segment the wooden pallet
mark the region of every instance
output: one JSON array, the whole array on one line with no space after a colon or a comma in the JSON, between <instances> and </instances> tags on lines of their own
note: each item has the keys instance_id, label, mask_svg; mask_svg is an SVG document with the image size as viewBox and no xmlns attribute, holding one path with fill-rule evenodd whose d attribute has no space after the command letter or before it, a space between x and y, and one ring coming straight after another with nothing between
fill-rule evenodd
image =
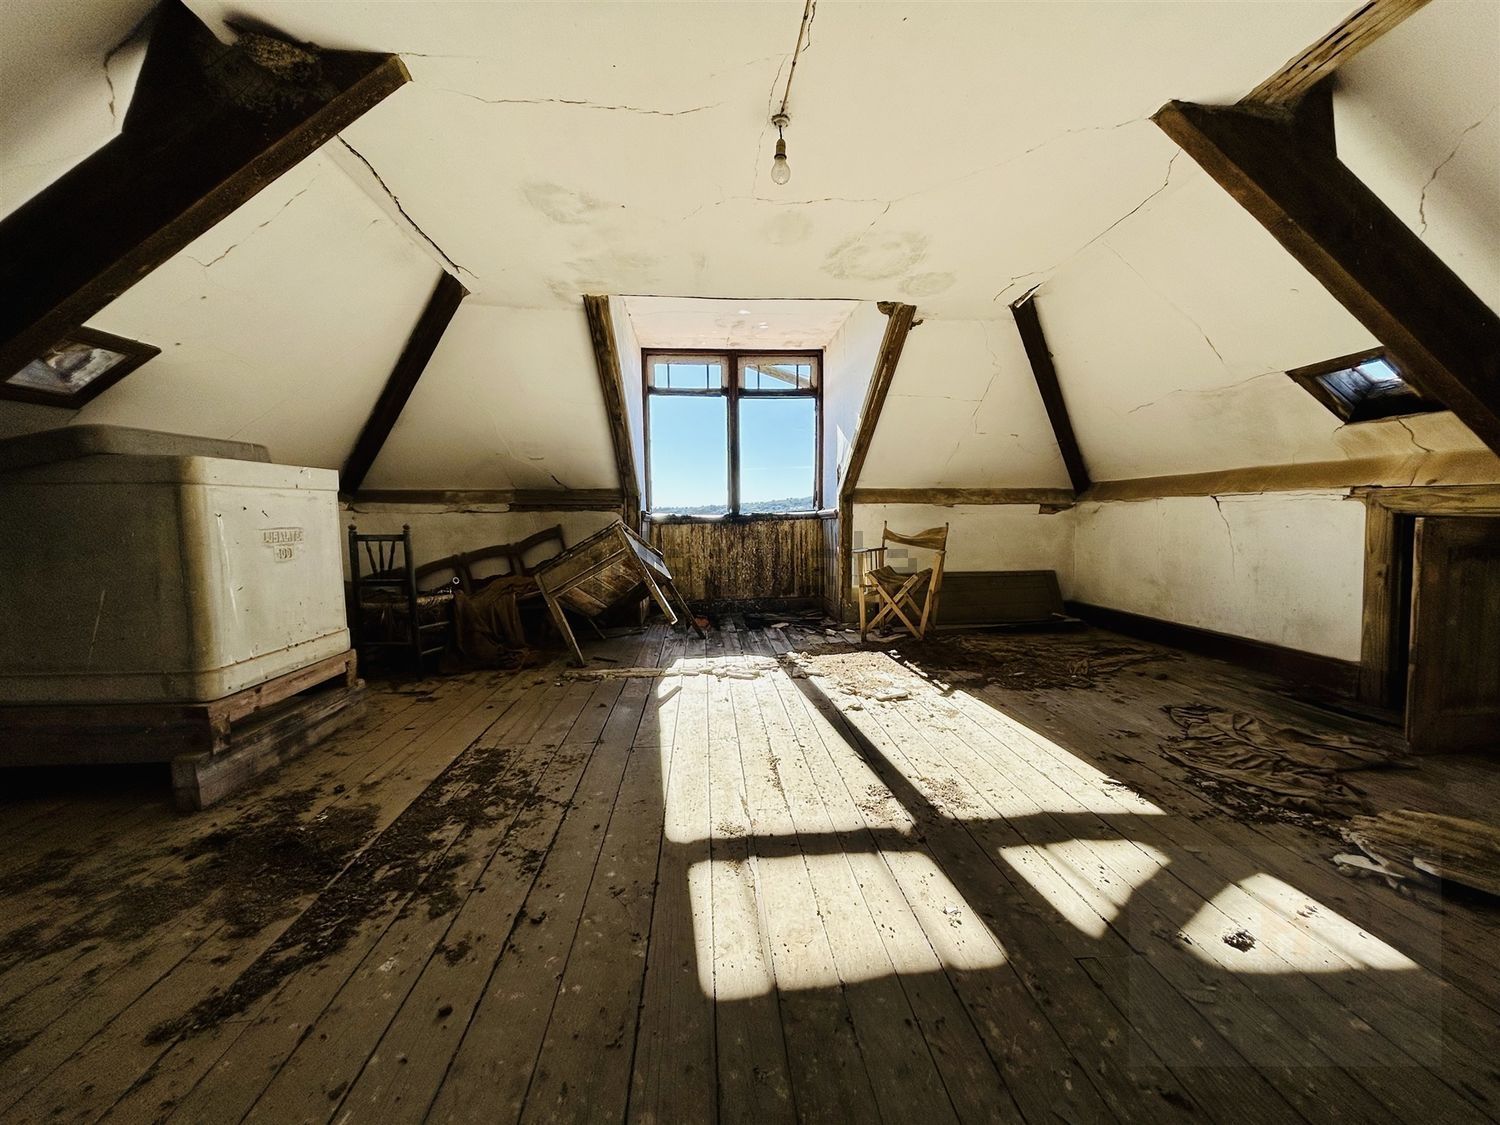
<instances>
[{"instance_id":1,"label":"wooden pallet","mask_svg":"<svg viewBox=\"0 0 1500 1125\"><path fill-rule=\"evenodd\" d=\"M32 705L0 707L0 766L53 766L171 762L174 792L179 807L190 810L206 808L258 774L313 745L355 717L363 706L365 690L352 649L218 700L199 703L167 703Z\"/></svg>"}]
</instances>

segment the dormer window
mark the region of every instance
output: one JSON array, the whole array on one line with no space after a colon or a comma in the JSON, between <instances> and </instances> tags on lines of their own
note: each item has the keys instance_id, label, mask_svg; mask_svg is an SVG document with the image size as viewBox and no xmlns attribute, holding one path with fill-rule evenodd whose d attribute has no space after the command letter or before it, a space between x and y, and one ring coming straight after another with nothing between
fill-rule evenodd
<instances>
[{"instance_id":1,"label":"dormer window","mask_svg":"<svg viewBox=\"0 0 1500 1125\"><path fill-rule=\"evenodd\" d=\"M1446 410L1445 405L1422 395L1406 381L1395 359L1382 348L1287 371L1288 375L1347 424L1397 416Z\"/></svg>"}]
</instances>

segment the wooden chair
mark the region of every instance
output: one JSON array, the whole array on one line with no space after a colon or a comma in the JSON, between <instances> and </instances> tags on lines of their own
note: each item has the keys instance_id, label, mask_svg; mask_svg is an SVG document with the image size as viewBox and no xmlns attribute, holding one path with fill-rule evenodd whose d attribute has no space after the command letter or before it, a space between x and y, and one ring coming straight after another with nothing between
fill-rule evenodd
<instances>
[{"instance_id":1,"label":"wooden chair","mask_svg":"<svg viewBox=\"0 0 1500 1125\"><path fill-rule=\"evenodd\" d=\"M892 531L883 522L882 545L854 552L859 559L858 595L861 639L896 617L915 638L924 638L929 623L934 620L942 584L948 524L909 535ZM932 552L932 565L926 569L910 573L899 572L885 562L891 543ZM872 620L868 617L868 608L871 603L879 608Z\"/></svg>"}]
</instances>

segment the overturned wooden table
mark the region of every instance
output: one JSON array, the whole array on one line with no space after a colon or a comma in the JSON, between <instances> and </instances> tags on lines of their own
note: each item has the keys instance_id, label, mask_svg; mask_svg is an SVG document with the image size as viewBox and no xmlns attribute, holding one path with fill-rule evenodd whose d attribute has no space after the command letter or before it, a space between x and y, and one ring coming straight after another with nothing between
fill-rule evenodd
<instances>
[{"instance_id":1,"label":"overturned wooden table","mask_svg":"<svg viewBox=\"0 0 1500 1125\"><path fill-rule=\"evenodd\" d=\"M676 626L683 617L701 636L705 636L673 582L672 576L661 555L621 521L616 522L540 566L534 575L554 621L581 667L586 663L564 611L569 609L591 619L622 600L643 584L671 625Z\"/></svg>"}]
</instances>

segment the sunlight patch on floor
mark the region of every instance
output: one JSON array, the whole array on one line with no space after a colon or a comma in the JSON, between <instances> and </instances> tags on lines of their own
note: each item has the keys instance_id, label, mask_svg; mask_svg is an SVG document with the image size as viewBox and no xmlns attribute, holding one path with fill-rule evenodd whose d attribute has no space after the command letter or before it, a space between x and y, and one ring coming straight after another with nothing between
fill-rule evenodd
<instances>
[{"instance_id":1,"label":"sunlight patch on floor","mask_svg":"<svg viewBox=\"0 0 1500 1125\"><path fill-rule=\"evenodd\" d=\"M1181 930L1188 949L1198 958L1236 972L1252 974L1325 973L1363 970L1408 971L1420 968L1414 961L1325 905L1315 902L1268 873L1258 873L1227 887L1196 913ZM1289 919L1274 902L1303 902Z\"/></svg>"},{"instance_id":2,"label":"sunlight patch on floor","mask_svg":"<svg viewBox=\"0 0 1500 1125\"><path fill-rule=\"evenodd\" d=\"M758 857L754 879L742 861L718 860L695 862L689 872L699 982L704 994L722 1001L747 999L772 992L825 988L901 973L930 971L938 966L959 970L982 970L1005 964L1002 946L967 901L928 856L914 852L878 852L906 897L900 908L908 921L914 913L921 931L872 921L866 901L844 870L819 878L819 865L846 865L843 854ZM782 956L773 957L765 926L767 908L754 886L774 880L808 878L818 886L847 888L848 901L808 900L804 917L778 913L778 937L786 944ZM796 956L798 942L824 941L823 930L837 953L836 972L819 958Z\"/></svg>"},{"instance_id":3,"label":"sunlight patch on floor","mask_svg":"<svg viewBox=\"0 0 1500 1125\"><path fill-rule=\"evenodd\" d=\"M1073 840L1039 845L1024 844L1000 849L1000 854L1059 915L1087 935L1101 939L1129 901L1133 892L1168 866L1171 859L1158 849L1123 839Z\"/></svg>"}]
</instances>

